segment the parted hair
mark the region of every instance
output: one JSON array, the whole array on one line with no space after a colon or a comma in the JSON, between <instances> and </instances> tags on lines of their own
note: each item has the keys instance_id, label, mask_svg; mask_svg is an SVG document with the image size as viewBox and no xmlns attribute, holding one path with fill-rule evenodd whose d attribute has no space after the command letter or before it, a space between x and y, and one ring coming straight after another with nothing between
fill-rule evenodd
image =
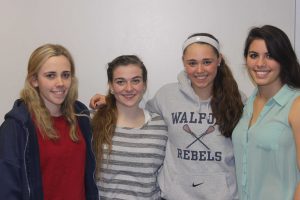
<instances>
[{"instance_id":1,"label":"parted hair","mask_svg":"<svg viewBox=\"0 0 300 200\"><path fill-rule=\"evenodd\" d=\"M218 67L216 76L214 80L213 87L211 102L210 102L212 110L213 115L216 119L216 123L219 125L219 129L222 135L226 137L231 137L234 128L238 122L242 114L243 108L243 104L240 92L238 88L238 85L234 78L232 73L229 67L222 56L220 64ZM219 43L219 42L213 35L206 33L197 33L188 37L188 39L195 36L204 36L209 37L213 39ZM220 56L220 52L213 46L208 43L202 42L195 42L198 43L207 44L211 46L218 57ZM186 48L183 52L183 56L184 55Z\"/></svg>"},{"instance_id":2,"label":"parted hair","mask_svg":"<svg viewBox=\"0 0 300 200\"><path fill-rule=\"evenodd\" d=\"M116 105L116 99L114 95L109 91L106 97L106 104L99 108L95 114L92 120L93 134L93 147L96 159L96 175L98 179L100 177L99 172L103 162L104 145L108 145L108 155L110 155L112 148L112 139L114 135L115 130L118 116L118 113ZM108 83L113 84L113 74L116 68L120 66L127 66L132 64L137 66L141 68L143 81L146 85L147 81L147 70L143 63L137 56L133 55L123 55L116 58L112 61L108 63L107 74Z\"/></svg>"},{"instance_id":3,"label":"parted hair","mask_svg":"<svg viewBox=\"0 0 300 200\"><path fill-rule=\"evenodd\" d=\"M77 123L74 108L74 104L78 96L78 88L77 79L75 76L75 68L73 59L69 51L64 47L60 45L56 44L46 44L37 48L31 55L29 59L27 70L27 75L25 81L24 88L21 90L20 95L27 107L31 115L34 120L36 125L40 130L43 137L47 137L50 139L55 140L59 138L59 136L53 126L53 122L49 111L46 107L43 100L40 95L39 88L32 85L32 81L37 78L37 75L42 66L49 58L57 56L63 56L67 58L70 63L71 67L71 85L69 89L68 93L61 107L61 111L63 115L67 120L70 126L70 132L69 134L72 141L78 141L78 136L76 130Z\"/></svg>"}]
</instances>

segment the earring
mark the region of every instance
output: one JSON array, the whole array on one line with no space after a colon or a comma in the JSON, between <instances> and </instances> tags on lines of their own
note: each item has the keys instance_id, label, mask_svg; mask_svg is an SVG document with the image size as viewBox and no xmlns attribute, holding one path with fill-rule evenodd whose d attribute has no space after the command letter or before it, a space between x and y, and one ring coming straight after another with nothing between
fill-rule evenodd
<instances>
[{"instance_id":1,"label":"earring","mask_svg":"<svg viewBox=\"0 0 300 200\"><path fill-rule=\"evenodd\" d=\"M112 88L110 91L111 94L114 94L114 90Z\"/></svg>"}]
</instances>

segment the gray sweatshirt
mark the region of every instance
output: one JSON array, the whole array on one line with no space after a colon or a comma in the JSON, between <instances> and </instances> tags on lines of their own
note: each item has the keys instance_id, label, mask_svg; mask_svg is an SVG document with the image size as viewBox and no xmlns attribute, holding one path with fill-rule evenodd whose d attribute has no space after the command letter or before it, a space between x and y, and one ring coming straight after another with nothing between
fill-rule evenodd
<instances>
[{"instance_id":1,"label":"gray sweatshirt","mask_svg":"<svg viewBox=\"0 0 300 200\"><path fill-rule=\"evenodd\" d=\"M158 177L158 181L162 192L161 196L166 199L171 200L229 200L238 199L235 169L235 164L231 139L221 135L213 117L210 103L210 99L206 100L201 100L195 93L191 86L191 82L183 70L178 76L178 83L167 84L160 89L156 94L154 98L147 103L146 108L151 111L160 114L164 119L168 127L168 139L166 147L166 153L163 166Z\"/></svg>"}]
</instances>

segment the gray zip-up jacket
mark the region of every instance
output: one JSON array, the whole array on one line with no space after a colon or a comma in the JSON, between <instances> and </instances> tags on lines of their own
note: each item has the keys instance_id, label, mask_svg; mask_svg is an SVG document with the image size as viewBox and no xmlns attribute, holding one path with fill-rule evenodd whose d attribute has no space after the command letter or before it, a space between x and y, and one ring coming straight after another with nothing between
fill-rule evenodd
<instances>
[{"instance_id":1,"label":"gray zip-up jacket","mask_svg":"<svg viewBox=\"0 0 300 200\"><path fill-rule=\"evenodd\" d=\"M160 114L164 119L168 127L168 139L166 149L166 153L163 167L159 175L158 180L162 193L162 197L169 200L180 200L184 199L191 200L229 200L238 199L233 148L231 139L223 136L219 131L218 127L215 123L210 104L210 99L206 100L200 100L191 87L191 83L184 71L178 75L178 83L167 84L160 89L152 100L147 103L146 108L151 111Z\"/></svg>"}]
</instances>

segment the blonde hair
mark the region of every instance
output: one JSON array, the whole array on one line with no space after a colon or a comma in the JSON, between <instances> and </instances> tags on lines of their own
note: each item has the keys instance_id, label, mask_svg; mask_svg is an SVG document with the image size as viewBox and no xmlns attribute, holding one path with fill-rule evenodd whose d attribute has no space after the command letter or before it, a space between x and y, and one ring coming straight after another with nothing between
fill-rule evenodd
<instances>
[{"instance_id":1,"label":"blonde hair","mask_svg":"<svg viewBox=\"0 0 300 200\"><path fill-rule=\"evenodd\" d=\"M74 104L78 96L78 86L77 79L75 76L75 68L73 59L69 51L64 47L60 45L54 44L46 44L37 48L31 55L28 63L27 74L24 87L21 92L20 96L28 108L31 115L35 120L36 125L40 130L43 137L47 137L54 140L59 138L59 136L54 129L52 119L49 111L46 107L43 100L39 94L39 89L33 86L31 82L37 75L42 66L49 58L57 56L63 56L67 58L70 63L71 67L71 85L69 89L68 93L61 107L61 111L63 116L65 116L70 126L70 132L69 134L72 141L78 141L78 136L76 130L77 123L74 108Z\"/></svg>"}]
</instances>

